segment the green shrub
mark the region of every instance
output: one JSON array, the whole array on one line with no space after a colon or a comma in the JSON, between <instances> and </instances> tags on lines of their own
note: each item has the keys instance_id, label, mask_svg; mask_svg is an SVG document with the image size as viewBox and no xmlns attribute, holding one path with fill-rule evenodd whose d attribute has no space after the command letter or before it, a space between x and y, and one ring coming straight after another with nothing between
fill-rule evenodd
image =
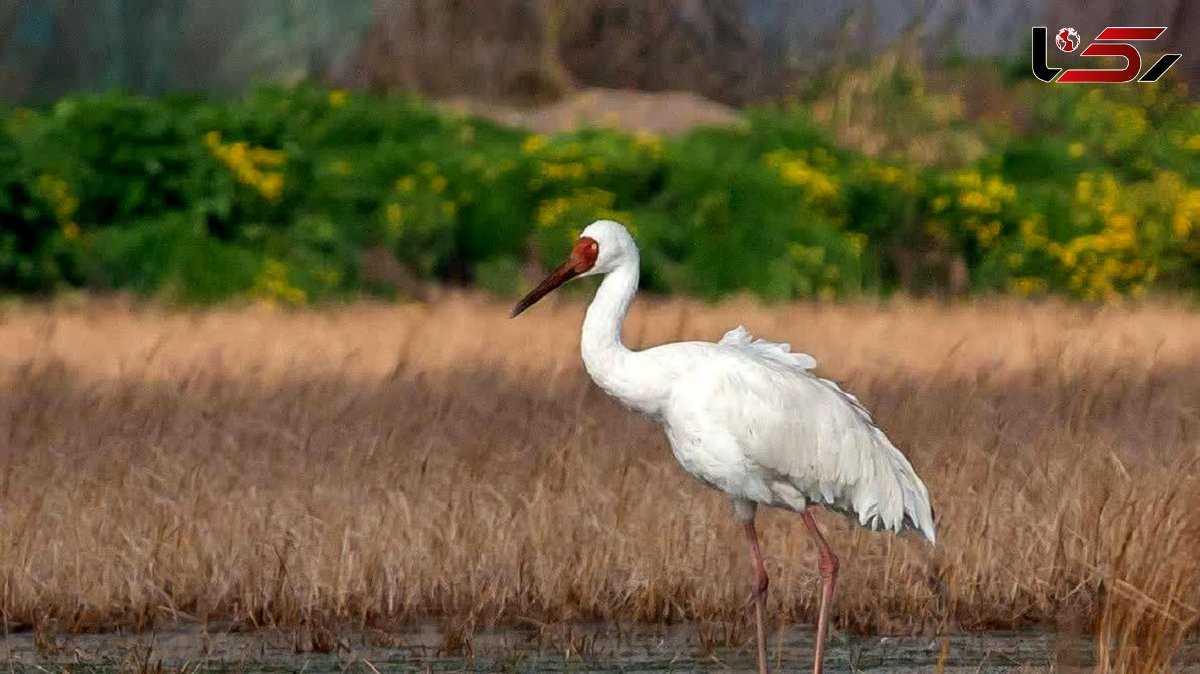
<instances>
[{"instance_id":1,"label":"green shrub","mask_svg":"<svg viewBox=\"0 0 1200 674\"><path fill-rule=\"evenodd\" d=\"M1172 84L1130 87L1013 87L1007 95L1033 113L1022 123L970 123L954 95L928 93L917 68L887 69L831 76L812 101L751 108L740 128L696 130L671 139L599 128L544 137L441 111L413 98L367 96L313 87L262 89L239 101L217 102L189 96L152 100L112 94L66 98L45 111L0 110L0 291L43 292L72 288L127 291L189 304L241 297L295 304L394 291L359 269L364 251L389 255L412 279L475 283L500 295L518 291L521 265L532 258L547 267L560 263L583 226L599 217L617 218L632 227L643 253L645 287L712 298L747 291L768 299L829 298L918 287L903 267L915 259L963 267L971 290L1024 294L1059 292L1092 300L1200 286L1200 107ZM873 101L917 116L860 111ZM845 122L818 124L808 110L845 117ZM886 122L877 137L866 134L873 120Z\"/></svg>"}]
</instances>

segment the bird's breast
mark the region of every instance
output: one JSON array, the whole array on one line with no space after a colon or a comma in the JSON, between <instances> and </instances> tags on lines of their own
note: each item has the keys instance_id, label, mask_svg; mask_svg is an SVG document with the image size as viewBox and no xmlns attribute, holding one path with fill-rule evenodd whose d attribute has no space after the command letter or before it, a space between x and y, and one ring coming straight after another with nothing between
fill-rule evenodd
<instances>
[{"instance_id":1,"label":"bird's breast","mask_svg":"<svg viewBox=\"0 0 1200 674\"><path fill-rule=\"evenodd\" d=\"M671 382L670 372L665 372L649 359L639 358L639 354L627 351L594 351L584 348L584 366L590 377L602 390L628 408L653 419L660 418L663 403Z\"/></svg>"}]
</instances>

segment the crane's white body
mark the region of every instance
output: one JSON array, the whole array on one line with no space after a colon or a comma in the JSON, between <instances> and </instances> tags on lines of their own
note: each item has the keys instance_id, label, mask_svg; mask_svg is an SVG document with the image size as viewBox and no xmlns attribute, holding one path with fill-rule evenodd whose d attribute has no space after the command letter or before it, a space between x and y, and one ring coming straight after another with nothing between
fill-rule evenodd
<instances>
[{"instance_id":1,"label":"crane's white body","mask_svg":"<svg viewBox=\"0 0 1200 674\"><path fill-rule=\"evenodd\" d=\"M631 238L619 223L599 220L584 230L583 235L599 242L600 257L588 274L606 274L586 314L581 339L583 361L592 379L613 398L662 424L676 458L686 471L704 483L729 494L741 519L751 521L758 503L800 511L814 504L854 517L862 526L897 531L915 529L932 543L936 537L928 492L908 461L873 422L871 416L855 397L812 372L817 362L809 355L791 352L789 345L756 340L740 325L717 343L684 341L632 352L621 343L620 329L638 285L639 256Z\"/></svg>"}]
</instances>

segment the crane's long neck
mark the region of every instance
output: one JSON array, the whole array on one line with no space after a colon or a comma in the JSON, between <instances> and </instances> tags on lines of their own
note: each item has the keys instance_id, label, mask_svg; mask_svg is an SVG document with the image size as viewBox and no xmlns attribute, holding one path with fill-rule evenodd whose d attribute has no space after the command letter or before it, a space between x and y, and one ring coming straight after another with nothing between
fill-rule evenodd
<instances>
[{"instance_id":1,"label":"crane's long neck","mask_svg":"<svg viewBox=\"0 0 1200 674\"><path fill-rule=\"evenodd\" d=\"M581 350L586 369L595 382L608 393L630 407L648 414L655 413L656 403L652 391L647 390L647 373L638 360L638 354L629 350L621 341L621 328L637 289L639 276L639 265L636 257L627 260L605 276L587 310L582 329Z\"/></svg>"},{"instance_id":2,"label":"crane's long neck","mask_svg":"<svg viewBox=\"0 0 1200 674\"><path fill-rule=\"evenodd\" d=\"M624 262L605 276L587 310L582 329L581 346L585 363L596 358L610 358L619 357L630 352L621 342L621 328L638 286L639 272L637 260Z\"/></svg>"}]
</instances>

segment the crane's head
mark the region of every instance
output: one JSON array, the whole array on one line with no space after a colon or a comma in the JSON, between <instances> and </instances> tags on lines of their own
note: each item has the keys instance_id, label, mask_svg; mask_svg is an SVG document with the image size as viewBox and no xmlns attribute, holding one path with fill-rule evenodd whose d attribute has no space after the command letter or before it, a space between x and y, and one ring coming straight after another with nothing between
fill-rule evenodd
<instances>
[{"instance_id":1,"label":"crane's head","mask_svg":"<svg viewBox=\"0 0 1200 674\"><path fill-rule=\"evenodd\" d=\"M572 278L608 273L630 259L636 265L638 259L636 245L624 226L612 220L596 220L583 230L566 261L551 273L514 306L510 315L514 317Z\"/></svg>"}]
</instances>

